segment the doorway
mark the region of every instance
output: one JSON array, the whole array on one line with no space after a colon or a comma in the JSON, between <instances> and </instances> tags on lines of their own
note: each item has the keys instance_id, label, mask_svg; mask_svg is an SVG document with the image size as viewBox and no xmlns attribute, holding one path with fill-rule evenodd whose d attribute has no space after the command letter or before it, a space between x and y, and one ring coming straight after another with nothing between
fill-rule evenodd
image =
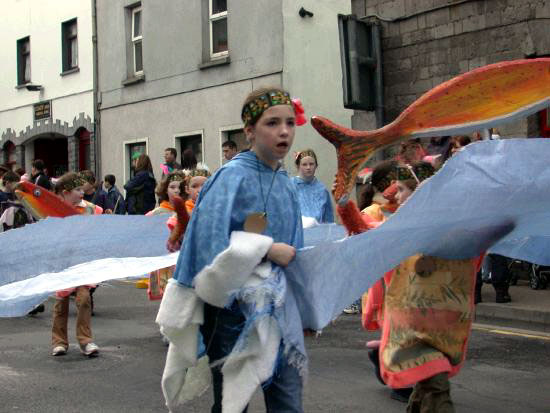
<instances>
[{"instance_id":1,"label":"doorway","mask_svg":"<svg viewBox=\"0 0 550 413\"><path fill-rule=\"evenodd\" d=\"M40 159L44 161L46 172L49 177L58 177L69 171L68 170L68 144L67 137L60 135L53 135L39 138L34 141L34 159Z\"/></svg>"}]
</instances>

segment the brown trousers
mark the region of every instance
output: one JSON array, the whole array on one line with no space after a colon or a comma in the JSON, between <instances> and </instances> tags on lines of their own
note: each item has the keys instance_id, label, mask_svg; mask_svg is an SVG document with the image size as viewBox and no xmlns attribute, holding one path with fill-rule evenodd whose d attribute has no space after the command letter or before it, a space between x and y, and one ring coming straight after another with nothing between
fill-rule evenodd
<instances>
[{"instance_id":1,"label":"brown trousers","mask_svg":"<svg viewBox=\"0 0 550 413\"><path fill-rule=\"evenodd\" d=\"M77 308L76 331L76 338L80 345L83 346L92 341L91 322L91 302L89 288L82 286L76 288L76 296L75 303ZM54 306L53 313L52 340L52 348L61 345L67 347L69 346L67 330L70 296L62 298L58 297Z\"/></svg>"},{"instance_id":2,"label":"brown trousers","mask_svg":"<svg viewBox=\"0 0 550 413\"><path fill-rule=\"evenodd\" d=\"M415 384L413 391L409 399L407 409L407 413L454 413L455 411L450 395L450 384L447 373L441 373Z\"/></svg>"}]
</instances>

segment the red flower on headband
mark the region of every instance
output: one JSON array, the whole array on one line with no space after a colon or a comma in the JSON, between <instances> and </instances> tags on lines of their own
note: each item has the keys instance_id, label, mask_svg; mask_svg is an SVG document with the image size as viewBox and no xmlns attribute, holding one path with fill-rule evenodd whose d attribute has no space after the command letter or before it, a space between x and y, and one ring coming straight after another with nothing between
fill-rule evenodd
<instances>
[{"instance_id":1,"label":"red flower on headband","mask_svg":"<svg viewBox=\"0 0 550 413\"><path fill-rule=\"evenodd\" d=\"M305 113L301 100L297 98L293 99L292 98L292 102L294 109L296 117L296 124L297 126L301 126L307 123L307 118L305 117Z\"/></svg>"}]
</instances>

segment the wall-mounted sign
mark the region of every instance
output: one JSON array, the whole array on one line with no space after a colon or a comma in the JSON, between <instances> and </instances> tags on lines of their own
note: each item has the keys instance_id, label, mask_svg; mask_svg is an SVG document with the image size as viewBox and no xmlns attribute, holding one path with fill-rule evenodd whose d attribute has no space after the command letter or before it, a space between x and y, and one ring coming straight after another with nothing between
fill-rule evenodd
<instances>
[{"instance_id":1,"label":"wall-mounted sign","mask_svg":"<svg viewBox=\"0 0 550 413\"><path fill-rule=\"evenodd\" d=\"M44 101L33 105L34 121L42 120L51 118L52 115L51 110L51 101Z\"/></svg>"}]
</instances>

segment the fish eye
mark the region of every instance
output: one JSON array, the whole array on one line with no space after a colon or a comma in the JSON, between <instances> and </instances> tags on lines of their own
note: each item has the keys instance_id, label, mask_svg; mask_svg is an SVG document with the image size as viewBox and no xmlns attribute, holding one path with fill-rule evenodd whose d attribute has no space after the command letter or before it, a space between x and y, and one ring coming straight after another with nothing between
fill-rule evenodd
<instances>
[{"instance_id":1,"label":"fish eye","mask_svg":"<svg viewBox=\"0 0 550 413\"><path fill-rule=\"evenodd\" d=\"M35 189L33 193L35 195L33 196L40 197L41 195L41 190L39 189Z\"/></svg>"}]
</instances>

